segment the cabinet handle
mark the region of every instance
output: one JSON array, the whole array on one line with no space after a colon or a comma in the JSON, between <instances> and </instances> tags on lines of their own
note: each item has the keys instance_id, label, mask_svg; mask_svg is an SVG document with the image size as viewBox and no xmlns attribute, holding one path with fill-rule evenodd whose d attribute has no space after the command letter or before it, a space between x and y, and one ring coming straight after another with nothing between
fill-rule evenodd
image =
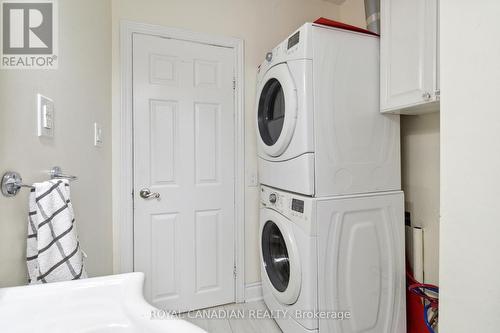
<instances>
[{"instance_id":1,"label":"cabinet handle","mask_svg":"<svg viewBox=\"0 0 500 333\"><path fill-rule=\"evenodd\" d=\"M422 98L426 101L429 101L430 100L432 96L431 95L429 92L426 92L422 94Z\"/></svg>"}]
</instances>

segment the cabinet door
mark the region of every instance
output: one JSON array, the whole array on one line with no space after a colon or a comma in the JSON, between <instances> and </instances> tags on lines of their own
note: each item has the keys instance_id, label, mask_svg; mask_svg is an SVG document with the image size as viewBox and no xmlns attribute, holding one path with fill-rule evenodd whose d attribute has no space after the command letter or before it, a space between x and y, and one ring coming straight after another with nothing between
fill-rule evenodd
<instances>
[{"instance_id":1,"label":"cabinet door","mask_svg":"<svg viewBox=\"0 0 500 333\"><path fill-rule=\"evenodd\" d=\"M392 194L317 201L317 221L322 221L318 225L318 266L319 270L318 291L319 311L349 311L351 316L350 320L336 320L325 318L319 320L319 331L323 333L399 333L406 332L404 235L404 200L402 192Z\"/></svg>"},{"instance_id":2,"label":"cabinet door","mask_svg":"<svg viewBox=\"0 0 500 333\"><path fill-rule=\"evenodd\" d=\"M409 108L436 101L437 79L437 20L438 0L381 0L381 112Z\"/></svg>"}]
</instances>

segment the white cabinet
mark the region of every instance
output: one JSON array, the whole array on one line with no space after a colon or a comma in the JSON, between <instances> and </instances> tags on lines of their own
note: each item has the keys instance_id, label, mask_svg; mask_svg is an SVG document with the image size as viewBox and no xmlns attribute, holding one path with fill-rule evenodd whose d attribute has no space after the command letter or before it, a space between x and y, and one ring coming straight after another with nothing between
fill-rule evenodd
<instances>
[{"instance_id":1,"label":"white cabinet","mask_svg":"<svg viewBox=\"0 0 500 333\"><path fill-rule=\"evenodd\" d=\"M406 114L417 114L425 112L435 111L439 109L439 83L438 14L438 0L381 0L381 85L380 107L382 112L388 112Z\"/></svg>"}]
</instances>

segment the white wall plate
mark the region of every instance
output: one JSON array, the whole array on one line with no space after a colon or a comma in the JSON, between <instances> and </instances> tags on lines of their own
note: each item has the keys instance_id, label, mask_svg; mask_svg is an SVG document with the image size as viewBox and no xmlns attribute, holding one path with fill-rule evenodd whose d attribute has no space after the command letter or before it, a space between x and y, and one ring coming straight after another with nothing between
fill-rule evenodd
<instances>
[{"instance_id":1,"label":"white wall plate","mask_svg":"<svg viewBox=\"0 0 500 333\"><path fill-rule=\"evenodd\" d=\"M40 137L54 137L54 113L55 113L53 100L40 94L37 94L37 120L38 126L37 135Z\"/></svg>"}]
</instances>

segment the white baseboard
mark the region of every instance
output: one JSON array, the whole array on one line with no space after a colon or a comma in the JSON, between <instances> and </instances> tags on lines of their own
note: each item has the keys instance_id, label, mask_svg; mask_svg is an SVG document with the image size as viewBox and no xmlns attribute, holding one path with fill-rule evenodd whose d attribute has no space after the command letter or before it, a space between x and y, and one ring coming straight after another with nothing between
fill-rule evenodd
<instances>
[{"instance_id":1,"label":"white baseboard","mask_svg":"<svg viewBox=\"0 0 500 333\"><path fill-rule=\"evenodd\" d=\"M260 281L259 282L249 283L251 284L246 284L245 289L245 301L248 302L259 301L263 299L262 290L262 285Z\"/></svg>"}]
</instances>

